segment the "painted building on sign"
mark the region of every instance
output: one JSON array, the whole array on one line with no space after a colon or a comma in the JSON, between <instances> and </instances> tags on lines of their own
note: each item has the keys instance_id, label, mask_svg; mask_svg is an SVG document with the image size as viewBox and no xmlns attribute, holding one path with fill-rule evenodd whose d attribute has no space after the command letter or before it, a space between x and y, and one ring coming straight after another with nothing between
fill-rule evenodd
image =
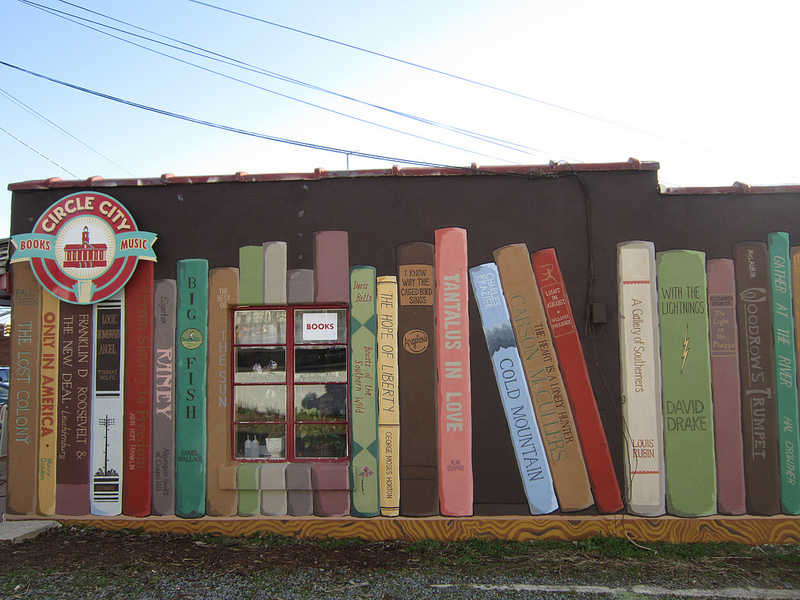
<instances>
[{"instance_id":1,"label":"painted building on sign","mask_svg":"<svg viewBox=\"0 0 800 600\"><path fill-rule=\"evenodd\" d=\"M627 534L643 540L781 542L800 541L800 492L794 448L800 447L796 358L800 335L800 229L796 227L800 187L660 189L657 163L626 163L454 169L403 169L296 174L69 181L53 179L12 184L12 248L9 267L12 315L7 518L52 518L116 528L237 533L265 531L298 535L460 539L474 536L522 539Z\"/></svg>"}]
</instances>

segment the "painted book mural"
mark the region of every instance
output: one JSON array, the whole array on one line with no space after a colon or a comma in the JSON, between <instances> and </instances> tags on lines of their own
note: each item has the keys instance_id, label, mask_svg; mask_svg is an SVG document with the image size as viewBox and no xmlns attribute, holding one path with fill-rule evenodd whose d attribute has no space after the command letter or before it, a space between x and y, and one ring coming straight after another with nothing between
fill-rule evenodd
<instances>
[{"instance_id":1,"label":"painted book mural","mask_svg":"<svg viewBox=\"0 0 800 600\"><path fill-rule=\"evenodd\" d=\"M230 247L227 267L200 257L175 259L159 280L153 258L128 261L137 252L151 251L155 238L136 231L110 233L105 255L95 232L80 231L81 243L59 244L64 256L44 257L45 232L21 235L13 275L8 511L13 515L182 518L189 520L274 517L369 518L422 517L474 518L483 514L594 516L624 512L646 518L800 514L795 448L800 448L796 359L800 330L800 253L786 232L767 232L762 239L734 243L721 258L700 249L660 247L648 240L617 241L615 273L602 272L614 290L617 313L608 325L601 312L614 305L610 300L581 307L574 258L563 259L558 247L482 237L476 245L464 226L428 230L428 239L371 249L380 267L352 263L355 248L364 255L363 243L341 228L313 232L312 253L301 260L291 241L277 239ZM616 383L597 371L599 361L581 318L606 325L619 347L618 415L601 410L600 396ZM487 508L478 468L500 456L514 467L491 481L516 498ZM101 273L110 263L117 289L111 294ZM66 268L53 284L42 273L53 270L50 260ZM494 445L475 443L491 421ZM96 206L83 196L62 210ZM623 436L607 429L618 418ZM486 342L469 341L476 327Z\"/></svg>"}]
</instances>

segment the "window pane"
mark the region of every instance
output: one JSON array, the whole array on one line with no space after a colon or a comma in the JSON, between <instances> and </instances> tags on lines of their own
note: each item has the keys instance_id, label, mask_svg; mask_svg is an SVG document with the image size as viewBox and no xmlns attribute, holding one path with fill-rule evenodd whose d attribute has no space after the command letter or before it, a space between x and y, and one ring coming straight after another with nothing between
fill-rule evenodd
<instances>
[{"instance_id":1,"label":"window pane","mask_svg":"<svg viewBox=\"0 0 800 600\"><path fill-rule=\"evenodd\" d=\"M331 458L347 457L348 453L347 442L347 424L322 424L301 424L295 426L295 453L299 458L308 457Z\"/></svg>"},{"instance_id":2,"label":"window pane","mask_svg":"<svg viewBox=\"0 0 800 600\"><path fill-rule=\"evenodd\" d=\"M249 424L247 425L235 425L234 432L236 447L235 454L236 458L285 458L286 425Z\"/></svg>"},{"instance_id":3,"label":"window pane","mask_svg":"<svg viewBox=\"0 0 800 600\"><path fill-rule=\"evenodd\" d=\"M294 338L295 343L311 343L320 342L347 343L347 318L345 309L295 309Z\"/></svg>"},{"instance_id":4,"label":"window pane","mask_svg":"<svg viewBox=\"0 0 800 600\"><path fill-rule=\"evenodd\" d=\"M234 420L238 422L255 421L286 421L286 390L284 386L254 385L250 386L234 386L235 404Z\"/></svg>"},{"instance_id":5,"label":"window pane","mask_svg":"<svg viewBox=\"0 0 800 600\"><path fill-rule=\"evenodd\" d=\"M269 347L257 346L255 347L239 347L235 348L236 360L235 383L252 383L285 382L286 378L285 369L285 347Z\"/></svg>"},{"instance_id":6,"label":"window pane","mask_svg":"<svg viewBox=\"0 0 800 600\"><path fill-rule=\"evenodd\" d=\"M295 348L295 382L347 382L347 346L307 346Z\"/></svg>"},{"instance_id":7,"label":"window pane","mask_svg":"<svg viewBox=\"0 0 800 600\"><path fill-rule=\"evenodd\" d=\"M235 312L235 344L284 344L286 339L286 315L284 310L241 310Z\"/></svg>"},{"instance_id":8,"label":"window pane","mask_svg":"<svg viewBox=\"0 0 800 600\"><path fill-rule=\"evenodd\" d=\"M343 384L331 384L321 385L295 385L295 418L299 421L322 421L347 420L347 386Z\"/></svg>"}]
</instances>

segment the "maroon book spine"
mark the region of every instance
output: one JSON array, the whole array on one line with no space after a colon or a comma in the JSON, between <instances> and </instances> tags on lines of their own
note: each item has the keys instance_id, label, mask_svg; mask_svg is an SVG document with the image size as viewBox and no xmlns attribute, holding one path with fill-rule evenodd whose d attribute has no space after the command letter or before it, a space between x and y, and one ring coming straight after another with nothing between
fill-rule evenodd
<instances>
[{"instance_id":1,"label":"maroon book spine","mask_svg":"<svg viewBox=\"0 0 800 600\"><path fill-rule=\"evenodd\" d=\"M152 463L153 345L153 262L140 260L135 271L125 288L125 326L124 411L125 417L124 438L123 514L138 517L149 516L151 512Z\"/></svg>"},{"instance_id":2,"label":"maroon book spine","mask_svg":"<svg viewBox=\"0 0 800 600\"><path fill-rule=\"evenodd\" d=\"M622 510L623 504L620 487L615 472L607 439L602 423L595 395L590 380L587 364L555 250L550 248L532 253L532 261L566 388L597 507L600 513L613 513Z\"/></svg>"}]
</instances>

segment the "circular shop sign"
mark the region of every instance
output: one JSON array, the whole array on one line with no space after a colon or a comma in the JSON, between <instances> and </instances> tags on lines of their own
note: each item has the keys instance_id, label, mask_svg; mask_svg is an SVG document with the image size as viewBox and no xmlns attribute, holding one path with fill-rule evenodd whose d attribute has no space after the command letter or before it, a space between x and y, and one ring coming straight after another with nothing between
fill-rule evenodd
<instances>
[{"instance_id":1,"label":"circular shop sign","mask_svg":"<svg viewBox=\"0 0 800 600\"><path fill-rule=\"evenodd\" d=\"M41 215L31 234L13 236L12 241L16 248L11 263L29 260L35 275L44 288L63 301L76 304L93 304L109 298L122 289L133 273L139 259L156 260L152 247L157 237L152 233L139 231L131 215L125 207L110 196L95 192L78 192L60 199Z\"/></svg>"}]
</instances>

